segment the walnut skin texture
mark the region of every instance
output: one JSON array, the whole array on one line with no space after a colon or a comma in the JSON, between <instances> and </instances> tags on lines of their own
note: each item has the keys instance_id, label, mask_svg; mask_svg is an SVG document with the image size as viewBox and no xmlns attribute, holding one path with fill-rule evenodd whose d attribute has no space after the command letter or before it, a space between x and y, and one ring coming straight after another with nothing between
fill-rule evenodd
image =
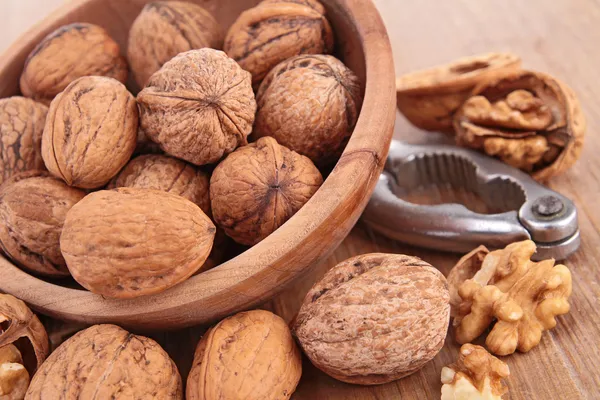
<instances>
[{"instance_id":1,"label":"walnut skin texture","mask_svg":"<svg viewBox=\"0 0 600 400\"><path fill-rule=\"evenodd\" d=\"M198 206L180 196L157 190L130 188L122 188L95 192L87 196L68 212L60 242L61 249L71 273L80 284L94 293L116 298L131 298L161 292L185 280L201 267L211 250L216 229L211 221Z\"/></svg>"},{"instance_id":2,"label":"walnut skin texture","mask_svg":"<svg viewBox=\"0 0 600 400\"><path fill-rule=\"evenodd\" d=\"M223 42L223 33L220 26L211 14L200 6L186 2L176 1L156 1L146 5L131 27L128 44L128 60L139 87L144 87L151 75L157 71L168 61L180 53L191 50L205 47L220 48Z\"/></svg>"},{"instance_id":3,"label":"walnut skin texture","mask_svg":"<svg viewBox=\"0 0 600 400\"><path fill-rule=\"evenodd\" d=\"M76 23L61 27L44 38L31 53L26 60L24 70L20 79L20 88L24 96L49 105L53 98L61 92L73 81L84 76L104 76L112 78L124 83L127 78L127 64L125 60L120 54L119 46L102 27L85 23Z\"/></svg>"},{"instance_id":4,"label":"walnut skin texture","mask_svg":"<svg viewBox=\"0 0 600 400\"><path fill-rule=\"evenodd\" d=\"M266 137L233 152L215 168L210 181L210 193L213 216L216 223L224 230L227 235L240 244L253 245L267 237L296 213L314 194L323 182L320 172L309 159L294 152L278 144L274 138Z\"/></svg>"},{"instance_id":5,"label":"walnut skin texture","mask_svg":"<svg viewBox=\"0 0 600 400\"><path fill-rule=\"evenodd\" d=\"M41 170L45 168L41 153L41 143L43 131L48 108L44 105L23 97L15 96L0 100L0 184L15 174L25 171L34 170Z\"/></svg>"},{"instance_id":6,"label":"walnut skin texture","mask_svg":"<svg viewBox=\"0 0 600 400\"><path fill-rule=\"evenodd\" d=\"M79 332L56 349L32 379L27 395L28 400L55 399L155 399L176 400L183 399L181 378L176 366L167 353L154 341L146 337L134 335L114 325L97 325Z\"/></svg>"},{"instance_id":7,"label":"walnut skin texture","mask_svg":"<svg viewBox=\"0 0 600 400\"><path fill-rule=\"evenodd\" d=\"M23 364L22 354L14 345L10 344L0 348L0 399L5 400L23 400L30 382L30 376Z\"/></svg>"},{"instance_id":8,"label":"walnut skin texture","mask_svg":"<svg viewBox=\"0 0 600 400\"><path fill-rule=\"evenodd\" d=\"M281 318L267 311L261 310L254 310L237 314L222 321L205 333L197 347L192 368L188 377L186 396L187 400L214 400L221 399L270 400L289 399L300 380L302 367L301 356L288 327Z\"/></svg>"},{"instance_id":9,"label":"walnut skin texture","mask_svg":"<svg viewBox=\"0 0 600 400\"><path fill-rule=\"evenodd\" d=\"M475 149L500 159L510 165L529 173L537 180L543 181L562 173L572 166L579 157L583 146L586 124L579 102L571 89L563 83L548 75L531 71L517 70L500 73L479 84L454 116L454 126L458 145Z\"/></svg>"},{"instance_id":10,"label":"walnut skin texture","mask_svg":"<svg viewBox=\"0 0 600 400\"><path fill-rule=\"evenodd\" d=\"M139 94L137 99L141 110L141 129L153 141L160 144L162 149L169 154L197 165L215 163L239 146L247 144L247 136L251 133L256 107L256 103L252 89L249 73L241 69L238 64L221 51L206 48L198 50L193 50L180 54L168 62L151 77L147 85Z\"/></svg>"},{"instance_id":11,"label":"walnut skin texture","mask_svg":"<svg viewBox=\"0 0 600 400\"><path fill-rule=\"evenodd\" d=\"M305 353L316 367L333 377L344 382L367 385L387 383L413 373L434 357L442 347L446 336L450 313L448 288L444 277L440 272L422 260L410 256L386 254L368 254L351 258L339 264L331 270L308 292L294 323L293 331Z\"/></svg>"},{"instance_id":12,"label":"walnut skin texture","mask_svg":"<svg viewBox=\"0 0 600 400\"><path fill-rule=\"evenodd\" d=\"M281 144L309 158L318 165L329 165L338 158L354 129L362 102L361 88L357 77L343 63L332 56L322 55L301 55L289 59L279 64L269 73L260 86L257 96L258 109L253 134L257 137L272 136Z\"/></svg>"},{"instance_id":13,"label":"walnut skin texture","mask_svg":"<svg viewBox=\"0 0 600 400\"><path fill-rule=\"evenodd\" d=\"M459 294L463 301L459 308L459 314L454 321L456 328L456 338L459 343L467 343L474 340L486 331L493 321L497 320L486 339L486 346L493 353L499 355L510 355L516 350L527 352L539 344L543 331L556 327L556 316L566 314L569 310L568 298L572 292L571 274L565 265L556 265L553 259L537 262L529 261L536 249L533 241L524 241L511 244L504 249L489 253L484 259L481 272L485 277L475 275L474 279L469 279L460 285Z\"/></svg>"},{"instance_id":14,"label":"walnut skin texture","mask_svg":"<svg viewBox=\"0 0 600 400\"><path fill-rule=\"evenodd\" d=\"M66 214L74 205L84 197L85 193L77 189L69 187L65 183L45 172L30 171L18 175L3 184L0 188L0 245L4 252L22 268L34 273L51 277L70 276L65 261L61 253L59 241Z\"/></svg>"},{"instance_id":15,"label":"walnut skin texture","mask_svg":"<svg viewBox=\"0 0 600 400\"><path fill-rule=\"evenodd\" d=\"M242 68L252 74L252 84L257 87L270 70L279 63L291 57L302 54L326 54L332 51L334 42L332 29L324 14L324 8L315 1L266 1L242 13L230 28L225 38L224 49L227 54L239 63Z\"/></svg>"},{"instance_id":16,"label":"walnut skin texture","mask_svg":"<svg viewBox=\"0 0 600 400\"><path fill-rule=\"evenodd\" d=\"M73 82L51 102L42 139L42 155L46 166L52 174L64 180L68 185L86 189L94 189L105 185L129 160L136 146L138 122L138 111L134 97L128 92L124 85L114 79L102 77L83 77Z\"/></svg>"}]
</instances>

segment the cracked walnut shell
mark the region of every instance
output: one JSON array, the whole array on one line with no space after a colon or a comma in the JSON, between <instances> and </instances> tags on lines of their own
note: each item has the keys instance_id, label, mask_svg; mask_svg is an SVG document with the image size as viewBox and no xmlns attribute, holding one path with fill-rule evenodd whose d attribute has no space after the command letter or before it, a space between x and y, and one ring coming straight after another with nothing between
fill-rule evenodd
<instances>
[{"instance_id":1,"label":"cracked walnut shell","mask_svg":"<svg viewBox=\"0 0 600 400\"><path fill-rule=\"evenodd\" d=\"M286 323L278 316L263 310L254 310L237 314L222 321L205 333L197 346L192 367L187 382L186 400L244 399L249 400L264 400L289 399L294 391L301 377L302 365L301 355Z\"/></svg>"},{"instance_id":2,"label":"cracked walnut shell","mask_svg":"<svg viewBox=\"0 0 600 400\"><path fill-rule=\"evenodd\" d=\"M582 150L586 124L580 105L574 93L567 85L548 75L530 71L518 70L499 74L480 84L476 87L454 117L457 145L475 149L495 157L512 166L527 172L536 179L542 181L562 173L572 166L579 157Z\"/></svg>"},{"instance_id":3,"label":"cracked walnut shell","mask_svg":"<svg viewBox=\"0 0 600 400\"><path fill-rule=\"evenodd\" d=\"M125 60L120 54L119 46L108 34L103 28L92 24L82 23L74 23L57 29L44 38L35 48L27 58L23 72L20 79L20 88L24 96L32 98L37 101L48 104L73 81L84 76L104 76L113 78L123 83L127 80L127 64Z\"/></svg>"},{"instance_id":4,"label":"cracked walnut shell","mask_svg":"<svg viewBox=\"0 0 600 400\"><path fill-rule=\"evenodd\" d=\"M203 265L211 250L216 229L211 221L199 207L181 196L157 190L133 188L121 188L91 193L71 209L67 215L60 241L60 247L69 269L75 280L92 292L114 298L132 298L161 292L187 279Z\"/></svg>"},{"instance_id":5,"label":"cracked walnut shell","mask_svg":"<svg viewBox=\"0 0 600 400\"><path fill-rule=\"evenodd\" d=\"M239 146L247 144L247 136L251 133L256 107L256 103L250 82L250 74L242 69L237 63L221 51L205 48L198 50L193 50L180 54L168 62L151 77L147 85L139 94L137 98L141 113L141 128L148 138L159 144L166 153L197 165L211 164L216 162Z\"/></svg>"},{"instance_id":6,"label":"cracked walnut shell","mask_svg":"<svg viewBox=\"0 0 600 400\"><path fill-rule=\"evenodd\" d=\"M331 269L307 294L293 325L293 331L305 353L316 367L333 377L344 382L367 385L385 383L402 378L419 370L441 350L446 336L450 318L449 295L446 280L440 272L427 263L417 258L403 255L381 254L367 254L348 259Z\"/></svg>"},{"instance_id":7,"label":"cracked walnut shell","mask_svg":"<svg viewBox=\"0 0 600 400\"><path fill-rule=\"evenodd\" d=\"M42 139L42 155L46 166L52 174L64 180L68 185L86 189L94 189L105 185L129 160L136 146L138 122L138 112L135 99L120 82L110 78L93 76L80 78L72 83L51 102Z\"/></svg>"},{"instance_id":8,"label":"cracked walnut shell","mask_svg":"<svg viewBox=\"0 0 600 400\"><path fill-rule=\"evenodd\" d=\"M278 144L276 140L270 137L263 137L256 142L238 149L219 164L213 172L210 183L210 193L213 216L216 223L224 230L227 235L240 244L253 245L259 242L275 231L297 212L314 194L323 182L322 175L309 159Z\"/></svg>"},{"instance_id":9,"label":"cracked walnut shell","mask_svg":"<svg viewBox=\"0 0 600 400\"><path fill-rule=\"evenodd\" d=\"M315 0L299 0L291 1L282 0L278 1L263 1L256 6L243 12L229 29L225 38L224 51L245 69L252 74L252 84L257 87L270 70L279 63L291 57L302 54L326 54L332 51L334 42L332 29L325 16L324 8Z\"/></svg>"},{"instance_id":10,"label":"cracked walnut shell","mask_svg":"<svg viewBox=\"0 0 600 400\"><path fill-rule=\"evenodd\" d=\"M176 366L167 353L153 340L142 336L134 335L114 325L96 325L79 332L61 345L54 351L32 379L27 395L28 400L68 398L87 399L152 399L181 400L183 396L181 378Z\"/></svg>"},{"instance_id":11,"label":"cracked walnut shell","mask_svg":"<svg viewBox=\"0 0 600 400\"><path fill-rule=\"evenodd\" d=\"M151 75L158 70L168 61L180 53L191 50L205 47L220 48L223 42L223 33L218 23L210 13L198 5L180 1L156 1L147 4L133 23L129 33L128 48L128 60L139 87L144 87Z\"/></svg>"},{"instance_id":12,"label":"cracked walnut shell","mask_svg":"<svg viewBox=\"0 0 600 400\"><path fill-rule=\"evenodd\" d=\"M323 55L301 55L289 59L279 64L269 73L260 86L257 95L258 109L253 133L254 137L272 136L281 144L309 158L318 165L332 164L342 152L353 130L357 120L362 101L362 96L359 81L354 73L333 56Z\"/></svg>"}]
</instances>

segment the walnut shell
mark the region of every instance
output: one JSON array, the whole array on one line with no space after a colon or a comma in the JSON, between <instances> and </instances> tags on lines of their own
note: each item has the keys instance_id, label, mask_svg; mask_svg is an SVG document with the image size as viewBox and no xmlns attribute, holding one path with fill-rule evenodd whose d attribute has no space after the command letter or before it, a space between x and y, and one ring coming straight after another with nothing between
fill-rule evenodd
<instances>
[{"instance_id":1,"label":"walnut shell","mask_svg":"<svg viewBox=\"0 0 600 400\"><path fill-rule=\"evenodd\" d=\"M362 101L360 84L355 74L333 56L323 55L301 55L289 59L279 64L269 73L260 86L257 95L258 108L253 133L256 137L272 136L281 144L309 158L318 165L328 165L337 159L342 152L353 130L357 120Z\"/></svg>"},{"instance_id":2,"label":"walnut shell","mask_svg":"<svg viewBox=\"0 0 600 400\"><path fill-rule=\"evenodd\" d=\"M295 214L312 196L323 182L320 172L309 159L278 144L274 138L264 137L256 142L238 149L218 165L213 172L210 183L210 193L213 216L216 223L236 242L246 245L254 245L268 236Z\"/></svg>"},{"instance_id":3,"label":"walnut shell","mask_svg":"<svg viewBox=\"0 0 600 400\"><path fill-rule=\"evenodd\" d=\"M140 87L144 87L151 75L157 71L168 61L180 53L191 50L205 47L218 48L222 46L224 33L218 23L210 13L198 5L186 2L176 1L155 1L147 4L133 23L129 32L128 51L128 60L136 80Z\"/></svg>"},{"instance_id":4,"label":"walnut shell","mask_svg":"<svg viewBox=\"0 0 600 400\"><path fill-rule=\"evenodd\" d=\"M95 325L74 335L55 350L33 378L27 393L27 399L33 400L50 399L156 399L175 400L182 399L182 384L180 375L175 364L164 350L153 340L142 336L134 335L114 325Z\"/></svg>"},{"instance_id":5,"label":"walnut shell","mask_svg":"<svg viewBox=\"0 0 600 400\"><path fill-rule=\"evenodd\" d=\"M367 254L348 259L331 269L307 294L292 328L305 353L315 366L336 379L346 382L366 385L386 383L416 372L442 349L448 328L450 312L448 287L444 276L429 264L415 257L387 254Z\"/></svg>"},{"instance_id":6,"label":"walnut shell","mask_svg":"<svg viewBox=\"0 0 600 400\"><path fill-rule=\"evenodd\" d=\"M211 221L198 206L180 196L157 190L130 188L121 188L91 193L71 209L67 215L60 241L61 250L71 273L77 282L94 293L116 298L131 298L161 292L185 280L200 268L210 253L216 229Z\"/></svg>"},{"instance_id":7,"label":"walnut shell","mask_svg":"<svg viewBox=\"0 0 600 400\"><path fill-rule=\"evenodd\" d=\"M42 40L28 56L20 81L21 91L25 97L29 97L43 103L48 104L73 81L84 76L104 76L113 78L123 83L127 80L128 69L126 61L120 54L119 46L108 34L103 28L92 24L84 23L74 23L57 29Z\"/></svg>"},{"instance_id":8,"label":"walnut shell","mask_svg":"<svg viewBox=\"0 0 600 400\"><path fill-rule=\"evenodd\" d=\"M136 146L138 122L138 111L134 97L129 93L123 84L111 78L93 76L80 78L73 82L51 102L42 139L42 155L46 166L52 174L63 179L69 185L87 189L98 188L105 185L129 160Z\"/></svg>"},{"instance_id":9,"label":"walnut shell","mask_svg":"<svg viewBox=\"0 0 600 400\"><path fill-rule=\"evenodd\" d=\"M291 57L302 54L326 54L332 51L334 43L332 28L325 16L324 8L315 0L305 1L265 1L254 7L243 12L229 29L225 38L224 49L227 54L239 63L242 68L252 74L252 84L257 87L270 70L279 63Z\"/></svg>"},{"instance_id":10,"label":"walnut shell","mask_svg":"<svg viewBox=\"0 0 600 400\"><path fill-rule=\"evenodd\" d=\"M168 62L152 76L147 85L139 94L137 99L140 106L142 131L153 141L160 144L162 149L169 154L197 165L215 163L239 146L247 144L247 136L251 133L256 107L256 103L250 82L250 74L240 68L238 64L221 51L205 48L198 50L193 50L180 54Z\"/></svg>"},{"instance_id":11,"label":"walnut shell","mask_svg":"<svg viewBox=\"0 0 600 400\"><path fill-rule=\"evenodd\" d=\"M16 96L0 100L0 184L15 174L25 171L34 170L41 170L45 168L41 153L41 140L48 108L42 104L20 96Z\"/></svg>"},{"instance_id":12,"label":"walnut shell","mask_svg":"<svg viewBox=\"0 0 600 400\"><path fill-rule=\"evenodd\" d=\"M192 368L188 377L186 396L187 400L238 399L253 400L289 399L300 380L302 367L301 356L288 327L281 318L267 311L261 310L254 310L237 314L222 321L212 328L203 336L196 349Z\"/></svg>"},{"instance_id":13,"label":"walnut shell","mask_svg":"<svg viewBox=\"0 0 600 400\"><path fill-rule=\"evenodd\" d=\"M34 273L52 277L70 276L65 261L61 253L59 241L66 215L71 208L85 196L84 192L68 186L58 179L46 172L30 171L18 175L5 182L0 188L0 245L4 252L21 267Z\"/></svg>"}]
</instances>

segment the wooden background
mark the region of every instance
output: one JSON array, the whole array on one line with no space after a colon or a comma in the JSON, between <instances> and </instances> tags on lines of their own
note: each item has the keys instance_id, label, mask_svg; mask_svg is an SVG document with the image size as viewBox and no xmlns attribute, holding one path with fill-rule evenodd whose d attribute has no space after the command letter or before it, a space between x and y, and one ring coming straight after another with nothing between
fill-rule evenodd
<instances>
[{"instance_id":1,"label":"wooden background","mask_svg":"<svg viewBox=\"0 0 600 400\"><path fill-rule=\"evenodd\" d=\"M554 179L549 186L572 198L578 206L582 236L582 248L565 262L573 273L572 312L560 318L557 328L544 335L540 345L527 354L517 354L505 358L511 369L509 399L591 399L600 397L600 292L600 155L600 104L600 0L446 0L375 0L386 23L393 46L398 74L448 61L461 56L491 51L510 50L522 56L525 67L548 72L570 84L579 96L588 120L588 130L584 152L578 164L564 176ZM305 362L303 378L293 399L439 399L440 387L439 377L441 368L456 358L458 347L450 334L440 354L420 371L402 380L378 387L359 387L335 381ZM459 256L411 248L376 235L359 222L351 234L327 261L317 266L308 277L265 306L288 319L294 315L305 293L315 280L336 263L354 255L371 252L387 252L412 254L420 257L447 273ZM0 0L0 51L4 49L26 29L65 0ZM159 340L176 361L185 379L191 363L193 349L204 329L199 327L177 332L150 335ZM440 136L419 132L399 116L396 127L396 137L413 142L446 140ZM78 328L45 319L53 340L58 342Z\"/></svg>"}]
</instances>

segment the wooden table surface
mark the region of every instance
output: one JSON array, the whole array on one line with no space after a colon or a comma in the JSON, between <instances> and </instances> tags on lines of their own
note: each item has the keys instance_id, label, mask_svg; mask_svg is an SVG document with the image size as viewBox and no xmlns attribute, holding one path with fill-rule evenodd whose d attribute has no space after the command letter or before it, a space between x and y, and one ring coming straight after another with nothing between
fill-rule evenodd
<instances>
[{"instance_id":1,"label":"wooden table surface","mask_svg":"<svg viewBox=\"0 0 600 400\"><path fill-rule=\"evenodd\" d=\"M586 144L581 160L567 174L553 180L550 186L573 199L579 210L582 239L582 248L565 262L573 274L573 291L570 314L559 318L558 327L544 334L540 345L527 354L516 354L505 358L511 370L509 399L591 399L600 397L600 295L600 155L600 46L600 0L518 0L490 1L470 0L421 0L417 1L375 0L386 23L393 46L398 74L448 61L461 56L491 51L509 50L520 55L526 67L550 73L570 84L578 94L588 121ZM293 399L439 399L441 368L456 359L458 347L450 333L442 351L420 371L402 380L376 387L359 387L335 381L305 362L302 380ZM312 273L266 306L287 319L293 316L307 290L328 268L353 255L372 252L404 253L419 256L446 274L459 256L408 247L375 234L359 222L351 234L327 261L315 267ZM5 48L31 25L65 0L0 0L0 51ZM190 366L195 345L204 328L198 327L176 332L151 335L159 341L176 361L185 379ZM395 137L414 142L444 140L439 136L420 132L398 116ZM54 341L58 341L72 330L70 326L44 319Z\"/></svg>"}]
</instances>

